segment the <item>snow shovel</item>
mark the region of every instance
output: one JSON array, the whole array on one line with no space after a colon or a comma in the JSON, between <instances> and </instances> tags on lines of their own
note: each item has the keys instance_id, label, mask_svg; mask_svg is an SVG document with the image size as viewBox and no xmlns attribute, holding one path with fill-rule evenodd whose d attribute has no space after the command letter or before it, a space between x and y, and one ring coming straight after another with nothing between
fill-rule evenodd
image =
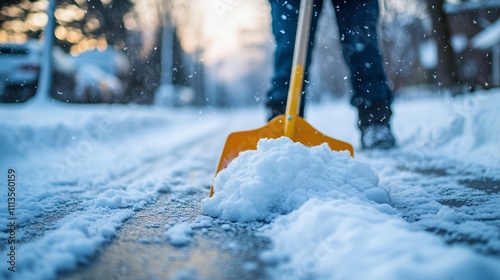
<instances>
[{"instance_id":1,"label":"snow shovel","mask_svg":"<svg viewBox=\"0 0 500 280\"><path fill-rule=\"evenodd\" d=\"M326 142L332 150L337 151L348 150L353 157L354 155L354 150L351 144L327 136L315 129L301 117L298 114L300 104L307 47L312 11L313 0L302 0L301 2L298 26L294 50L293 63L291 77L291 82L288 93L288 99L285 114L276 117L271 120L264 126L254 130L235 132L228 136L217 167L216 174L221 170L227 167L232 160L237 157L240 152L248 150L256 150L259 139L268 138L279 138L285 136L296 142L300 142L306 146L315 146ZM212 184L209 196L210 198L214 193L214 189Z\"/></svg>"}]
</instances>

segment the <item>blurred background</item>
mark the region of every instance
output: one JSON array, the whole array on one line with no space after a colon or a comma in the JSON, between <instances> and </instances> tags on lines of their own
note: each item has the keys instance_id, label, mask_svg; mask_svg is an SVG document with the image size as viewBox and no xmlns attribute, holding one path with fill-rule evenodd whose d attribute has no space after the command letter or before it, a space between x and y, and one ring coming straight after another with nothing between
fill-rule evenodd
<instances>
[{"instance_id":1,"label":"blurred background","mask_svg":"<svg viewBox=\"0 0 500 280\"><path fill-rule=\"evenodd\" d=\"M156 104L164 106L197 106L232 107L262 104L270 82L274 41L271 32L270 6L267 0L51 0L2 0L0 11L0 102L24 102L35 95L44 95L61 102L88 103L123 103ZM461 1L457 0L380 0L381 11L380 26L380 40L390 84L398 97L412 97L417 94L461 94L500 86L500 0ZM329 2L321 18L313 59L309 98L316 101L326 98L342 98L349 94L348 74L341 52L333 8ZM47 86L41 88L40 83L44 67L50 80Z\"/></svg>"}]
</instances>

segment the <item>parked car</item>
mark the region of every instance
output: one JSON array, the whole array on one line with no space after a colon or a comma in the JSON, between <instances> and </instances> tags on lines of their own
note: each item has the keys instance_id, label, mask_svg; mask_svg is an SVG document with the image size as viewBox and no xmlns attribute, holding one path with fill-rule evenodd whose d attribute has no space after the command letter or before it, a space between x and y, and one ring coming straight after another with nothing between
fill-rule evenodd
<instances>
[{"instance_id":1,"label":"parked car","mask_svg":"<svg viewBox=\"0 0 500 280\"><path fill-rule=\"evenodd\" d=\"M125 54L110 47L103 51L94 50L83 53L76 57L71 56L55 45L52 52L52 76L50 94L52 98L65 102L89 103L106 102L119 102L123 100L123 96L126 86L125 77L130 68L130 63ZM22 44L0 44L0 102L24 102L36 93L42 62L42 44L38 41L29 41Z\"/></svg>"},{"instance_id":2,"label":"parked car","mask_svg":"<svg viewBox=\"0 0 500 280\"><path fill-rule=\"evenodd\" d=\"M0 102L13 103L24 102L36 94L42 62L42 45L39 41L31 40L21 44L17 44L13 43L0 45ZM76 71L71 57L60 48L55 46L52 52L52 76L50 94L53 98L66 102L73 101L72 96L74 91Z\"/></svg>"},{"instance_id":3,"label":"parked car","mask_svg":"<svg viewBox=\"0 0 500 280\"><path fill-rule=\"evenodd\" d=\"M93 50L82 53L74 58L74 62L77 69L76 77L75 98L84 102L120 102L124 100L124 95L127 85L125 77L127 76L130 70L130 62L128 58L123 52L119 51L112 47L109 47L104 50Z\"/></svg>"},{"instance_id":4,"label":"parked car","mask_svg":"<svg viewBox=\"0 0 500 280\"><path fill-rule=\"evenodd\" d=\"M35 94L40 70L41 47L39 43L35 41L29 41L22 44L0 44L0 102L23 102Z\"/></svg>"}]
</instances>

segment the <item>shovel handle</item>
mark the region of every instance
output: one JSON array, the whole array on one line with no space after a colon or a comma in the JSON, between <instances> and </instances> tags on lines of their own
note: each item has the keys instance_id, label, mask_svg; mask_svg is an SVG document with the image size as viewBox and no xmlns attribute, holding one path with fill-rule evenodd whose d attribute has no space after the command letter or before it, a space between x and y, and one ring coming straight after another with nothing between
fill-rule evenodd
<instances>
[{"instance_id":1,"label":"shovel handle","mask_svg":"<svg viewBox=\"0 0 500 280\"><path fill-rule=\"evenodd\" d=\"M290 78L290 85L288 93L284 131L284 135L293 140L295 139L296 121L301 100L301 95L304 75L310 28L313 4L313 0L302 0L300 6L298 23L295 42L291 77Z\"/></svg>"}]
</instances>

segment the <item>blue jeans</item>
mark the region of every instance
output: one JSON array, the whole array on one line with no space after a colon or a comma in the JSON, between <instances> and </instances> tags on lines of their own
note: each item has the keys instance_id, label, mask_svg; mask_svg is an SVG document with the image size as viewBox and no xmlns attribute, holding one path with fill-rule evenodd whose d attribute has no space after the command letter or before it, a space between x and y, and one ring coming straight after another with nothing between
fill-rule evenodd
<instances>
[{"instance_id":1,"label":"blue jeans","mask_svg":"<svg viewBox=\"0 0 500 280\"><path fill-rule=\"evenodd\" d=\"M393 95L387 84L387 80L383 69L381 53L378 44L377 23L379 15L378 0L332 0L336 15L343 55L351 73L350 78L352 86L351 105L358 107L367 106L373 102L383 102L389 105L392 101ZM276 42L274 61L274 74L272 78L272 87L268 92L266 105L270 108L286 104L293 57L293 52L297 26L300 0L271 0L272 29ZM323 6L323 0L314 0L313 14L307 54L304 79L308 80L308 70L311 63L311 56L313 49L317 25ZM305 94L304 90L299 115L304 116Z\"/></svg>"}]
</instances>

